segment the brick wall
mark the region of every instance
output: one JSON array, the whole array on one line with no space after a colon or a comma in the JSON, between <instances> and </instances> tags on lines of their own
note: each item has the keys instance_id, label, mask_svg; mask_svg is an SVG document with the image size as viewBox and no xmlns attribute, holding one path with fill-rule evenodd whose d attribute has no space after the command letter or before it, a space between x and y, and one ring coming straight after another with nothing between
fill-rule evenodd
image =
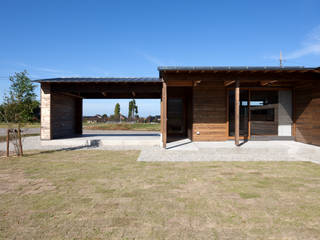
<instances>
[{"instance_id":1,"label":"brick wall","mask_svg":"<svg viewBox=\"0 0 320 240\"><path fill-rule=\"evenodd\" d=\"M40 95L41 97L41 121L40 138L43 140L49 140L52 138L51 131L51 89L49 84L43 83L41 85Z\"/></svg>"}]
</instances>

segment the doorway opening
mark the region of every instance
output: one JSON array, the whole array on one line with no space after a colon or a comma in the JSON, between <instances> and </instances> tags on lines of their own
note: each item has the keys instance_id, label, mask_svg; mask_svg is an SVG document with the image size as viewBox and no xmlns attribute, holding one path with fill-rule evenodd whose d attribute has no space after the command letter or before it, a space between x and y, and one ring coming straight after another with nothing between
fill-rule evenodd
<instances>
[{"instance_id":1,"label":"doorway opening","mask_svg":"<svg viewBox=\"0 0 320 240\"><path fill-rule=\"evenodd\" d=\"M168 137L167 142L171 142L176 141L187 138L192 140L192 114L193 116L192 109L192 87L168 87L167 113L167 133Z\"/></svg>"},{"instance_id":2,"label":"doorway opening","mask_svg":"<svg viewBox=\"0 0 320 240\"><path fill-rule=\"evenodd\" d=\"M288 138L292 138L292 103L292 89L252 89L248 88L240 90L240 137L244 139L257 139L268 136L275 139ZM235 91L231 88L228 92L228 118L229 138L233 139L235 135L235 103L234 98Z\"/></svg>"},{"instance_id":3,"label":"doorway opening","mask_svg":"<svg viewBox=\"0 0 320 240\"><path fill-rule=\"evenodd\" d=\"M94 138L104 145L115 145L119 146L124 145L160 145L160 99L84 99L83 104L83 131L82 138Z\"/></svg>"}]
</instances>

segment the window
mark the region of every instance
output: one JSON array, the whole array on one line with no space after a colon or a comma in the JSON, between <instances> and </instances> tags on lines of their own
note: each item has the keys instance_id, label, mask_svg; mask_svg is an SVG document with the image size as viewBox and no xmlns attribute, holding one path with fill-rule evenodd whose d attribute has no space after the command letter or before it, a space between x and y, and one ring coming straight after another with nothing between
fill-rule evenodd
<instances>
[{"instance_id":1,"label":"window","mask_svg":"<svg viewBox=\"0 0 320 240\"><path fill-rule=\"evenodd\" d=\"M272 109L260 109L252 110L251 113L251 121L274 121L275 119L274 108L270 108Z\"/></svg>"}]
</instances>

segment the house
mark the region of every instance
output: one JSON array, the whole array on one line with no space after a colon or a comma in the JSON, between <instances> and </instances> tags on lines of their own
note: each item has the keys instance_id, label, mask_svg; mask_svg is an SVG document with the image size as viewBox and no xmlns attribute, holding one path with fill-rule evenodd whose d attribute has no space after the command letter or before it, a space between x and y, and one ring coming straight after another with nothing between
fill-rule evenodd
<instances>
[{"instance_id":1,"label":"house","mask_svg":"<svg viewBox=\"0 0 320 240\"><path fill-rule=\"evenodd\" d=\"M82 133L82 98L152 98L161 99L161 133L163 148L168 141L187 137L193 141L225 141L233 138L237 146L241 139L249 140L262 139L288 139L320 146L320 68L288 67L172 67L159 67L159 78L59 78L37 80L41 85L41 139L47 140L69 136Z\"/></svg>"},{"instance_id":2,"label":"house","mask_svg":"<svg viewBox=\"0 0 320 240\"><path fill-rule=\"evenodd\" d=\"M120 115L120 120L123 121L127 121L127 117L125 115L121 114Z\"/></svg>"},{"instance_id":3,"label":"house","mask_svg":"<svg viewBox=\"0 0 320 240\"><path fill-rule=\"evenodd\" d=\"M160 123L161 120L161 116L160 115L157 115L153 116L148 116L145 120L146 123Z\"/></svg>"},{"instance_id":4,"label":"house","mask_svg":"<svg viewBox=\"0 0 320 240\"><path fill-rule=\"evenodd\" d=\"M85 116L83 117L83 121L89 123L95 123L102 122L103 120L102 116L98 114L94 116Z\"/></svg>"}]
</instances>

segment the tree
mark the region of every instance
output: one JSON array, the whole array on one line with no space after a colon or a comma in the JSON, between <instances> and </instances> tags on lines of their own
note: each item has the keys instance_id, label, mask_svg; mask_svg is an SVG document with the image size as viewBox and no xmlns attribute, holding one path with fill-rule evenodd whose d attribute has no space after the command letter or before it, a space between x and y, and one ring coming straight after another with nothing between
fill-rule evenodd
<instances>
[{"instance_id":1,"label":"tree","mask_svg":"<svg viewBox=\"0 0 320 240\"><path fill-rule=\"evenodd\" d=\"M12 133L15 149L18 155L23 155L22 147L21 134L21 128L24 123L32 121L34 116L34 109L36 109L38 103L36 100L35 87L32 83L30 79L27 75L27 70L19 73L15 73L14 75L9 77L10 85L9 89L9 93L4 95L4 98L2 106L2 111L1 113L2 117L7 124L8 131Z\"/></svg>"},{"instance_id":2,"label":"tree","mask_svg":"<svg viewBox=\"0 0 320 240\"><path fill-rule=\"evenodd\" d=\"M120 105L118 102L115 106L114 113L114 118L118 120L119 118L120 120Z\"/></svg>"},{"instance_id":3,"label":"tree","mask_svg":"<svg viewBox=\"0 0 320 240\"><path fill-rule=\"evenodd\" d=\"M5 122L4 115L4 107L1 103L0 108L0 122Z\"/></svg>"},{"instance_id":4,"label":"tree","mask_svg":"<svg viewBox=\"0 0 320 240\"><path fill-rule=\"evenodd\" d=\"M130 119L134 119L136 114L138 114L138 105L137 107L136 103L134 99L129 102L128 118Z\"/></svg>"},{"instance_id":5,"label":"tree","mask_svg":"<svg viewBox=\"0 0 320 240\"><path fill-rule=\"evenodd\" d=\"M39 122L40 120L40 102L36 100L31 104L34 106L34 107L32 111L31 122ZM5 107L4 104L1 104L0 107L0 122L6 122L5 118L4 117L4 111Z\"/></svg>"},{"instance_id":6,"label":"tree","mask_svg":"<svg viewBox=\"0 0 320 240\"><path fill-rule=\"evenodd\" d=\"M129 107L128 112L128 119L130 120L132 117L132 110L133 108L132 101L129 102L129 106L128 109Z\"/></svg>"}]
</instances>

